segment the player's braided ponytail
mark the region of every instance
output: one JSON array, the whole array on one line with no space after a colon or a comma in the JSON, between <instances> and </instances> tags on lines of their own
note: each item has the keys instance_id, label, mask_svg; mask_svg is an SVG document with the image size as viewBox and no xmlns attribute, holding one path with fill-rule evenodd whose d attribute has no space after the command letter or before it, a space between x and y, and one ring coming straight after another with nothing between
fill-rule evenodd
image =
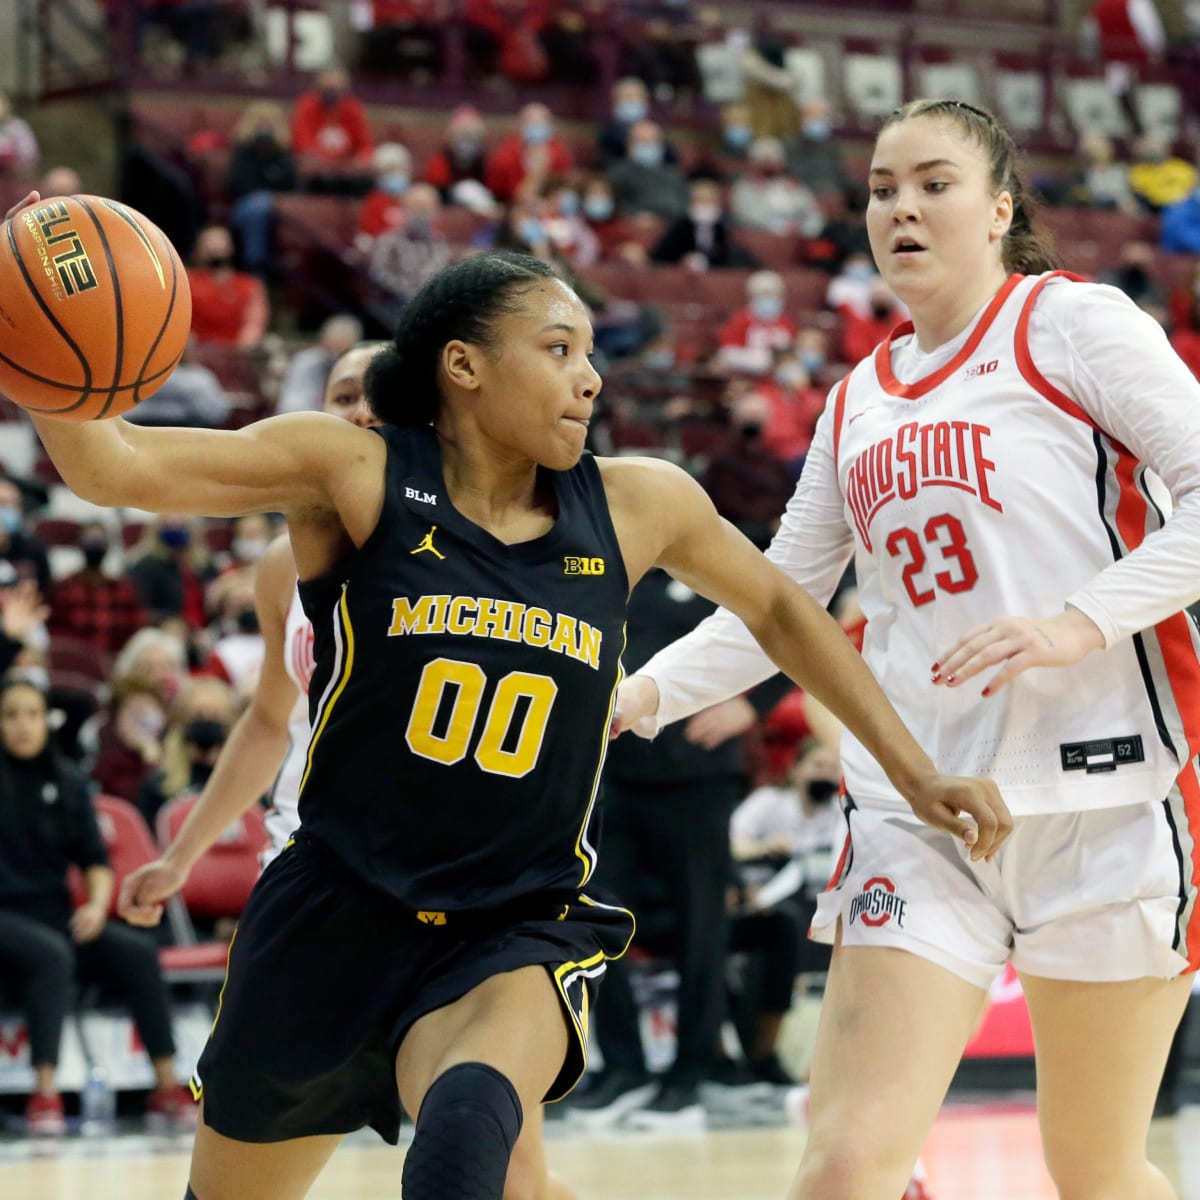
<instances>
[{"instance_id":1,"label":"player's braided ponytail","mask_svg":"<svg viewBox=\"0 0 1200 1200\"><path fill-rule=\"evenodd\" d=\"M925 99L913 101L892 112L884 121L880 130L914 117L937 117L953 121L986 152L991 168L991 184L994 194L1007 189L1013 200L1013 218L1002 244L1002 259L1005 270L1011 273L1037 274L1058 268L1060 263L1048 237L1037 228L1034 221L1035 203L1026 192L1017 169L1018 152L1012 137L993 115L986 110L957 100Z\"/></svg>"},{"instance_id":2,"label":"player's braided ponytail","mask_svg":"<svg viewBox=\"0 0 1200 1200\"><path fill-rule=\"evenodd\" d=\"M391 343L372 359L365 376L365 389L375 414L384 422L400 426L427 425L435 419L441 403L438 375L442 349L452 340L488 346L494 341L495 318L519 309L521 291L542 279L557 277L552 267L540 259L517 253L496 253L471 257L444 269L427 282L404 308Z\"/></svg>"}]
</instances>

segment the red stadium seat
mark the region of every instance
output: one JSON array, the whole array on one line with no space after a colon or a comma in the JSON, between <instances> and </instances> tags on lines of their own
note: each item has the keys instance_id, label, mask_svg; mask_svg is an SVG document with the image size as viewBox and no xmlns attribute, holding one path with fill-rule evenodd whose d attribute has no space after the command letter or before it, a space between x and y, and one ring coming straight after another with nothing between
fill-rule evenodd
<instances>
[{"instance_id":1,"label":"red stadium seat","mask_svg":"<svg viewBox=\"0 0 1200 1200\"><path fill-rule=\"evenodd\" d=\"M262 810L256 806L240 816L195 864L180 894L191 918L208 921L239 916L260 873L260 856L268 843ZM172 800L160 810L157 820L157 831L160 843L165 847L172 841L198 799L197 795L184 795Z\"/></svg>"},{"instance_id":2,"label":"red stadium seat","mask_svg":"<svg viewBox=\"0 0 1200 1200\"><path fill-rule=\"evenodd\" d=\"M51 672L60 671L78 675L96 683L106 684L111 674L112 660L111 656L83 640L59 633L52 635L47 651L48 667Z\"/></svg>"}]
</instances>

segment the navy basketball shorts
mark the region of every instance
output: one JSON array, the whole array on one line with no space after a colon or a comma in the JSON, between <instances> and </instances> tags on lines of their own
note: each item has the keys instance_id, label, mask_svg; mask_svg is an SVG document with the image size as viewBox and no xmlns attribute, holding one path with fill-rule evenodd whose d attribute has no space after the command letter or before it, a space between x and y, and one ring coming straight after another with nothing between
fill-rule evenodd
<instances>
[{"instance_id":1,"label":"navy basketball shorts","mask_svg":"<svg viewBox=\"0 0 1200 1200\"><path fill-rule=\"evenodd\" d=\"M352 874L321 842L301 832L290 847L270 864L249 899L230 949L228 969L214 1025L192 1081L193 1093L204 1101L204 1121L220 1135L260 1144L319 1134L341 1134L370 1125L389 1143L397 1143L401 1113L394 1070L396 1053L408 1029L422 1016L453 1002L490 977L531 965L544 965L556 986L571 1036L563 1067L544 1099L559 1100L576 1085L586 1066L587 1017L607 961L622 956L635 931L632 915L599 893L529 900L506 908L495 924L479 914L416 914Z\"/></svg>"}]
</instances>

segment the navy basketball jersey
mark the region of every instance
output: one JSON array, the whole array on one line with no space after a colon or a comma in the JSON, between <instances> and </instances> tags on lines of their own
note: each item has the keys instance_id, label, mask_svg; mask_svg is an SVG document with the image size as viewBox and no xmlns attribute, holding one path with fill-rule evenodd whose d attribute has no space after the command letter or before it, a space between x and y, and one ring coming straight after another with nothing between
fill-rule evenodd
<instances>
[{"instance_id":1,"label":"navy basketball jersey","mask_svg":"<svg viewBox=\"0 0 1200 1200\"><path fill-rule=\"evenodd\" d=\"M309 690L313 732L299 799L301 824L365 879L417 910L467 910L492 907L536 891L577 889L592 873L595 861L589 830L621 667L628 583L598 467L589 455L570 471L550 473L558 503L558 517L548 533L532 541L508 546L456 512L447 496L437 438L431 428L380 428L387 445L386 490L380 521L333 590L328 579L301 584L301 596L314 627L316 668Z\"/></svg>"}]
</instances>

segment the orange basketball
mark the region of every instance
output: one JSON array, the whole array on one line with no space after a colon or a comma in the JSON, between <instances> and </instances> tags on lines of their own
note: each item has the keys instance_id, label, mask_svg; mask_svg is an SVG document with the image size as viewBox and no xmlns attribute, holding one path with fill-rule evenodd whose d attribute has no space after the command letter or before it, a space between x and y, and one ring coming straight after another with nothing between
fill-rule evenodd
<instances>
[{"instance_id":1,"label":"orange basketball","mask_svg":"<svg viewBox=\"0 0 1200 1200\"><path fill-rule=\"evenodd\" d=\"M170 242L156 226L134 210L104 197L82 195L47 200L18 212L0 229L0 393L28 411L76 422L111 416L127 411L162 385L181 358L191 323L191 294L184 266Z\"/></svg>"}]
</instances>

